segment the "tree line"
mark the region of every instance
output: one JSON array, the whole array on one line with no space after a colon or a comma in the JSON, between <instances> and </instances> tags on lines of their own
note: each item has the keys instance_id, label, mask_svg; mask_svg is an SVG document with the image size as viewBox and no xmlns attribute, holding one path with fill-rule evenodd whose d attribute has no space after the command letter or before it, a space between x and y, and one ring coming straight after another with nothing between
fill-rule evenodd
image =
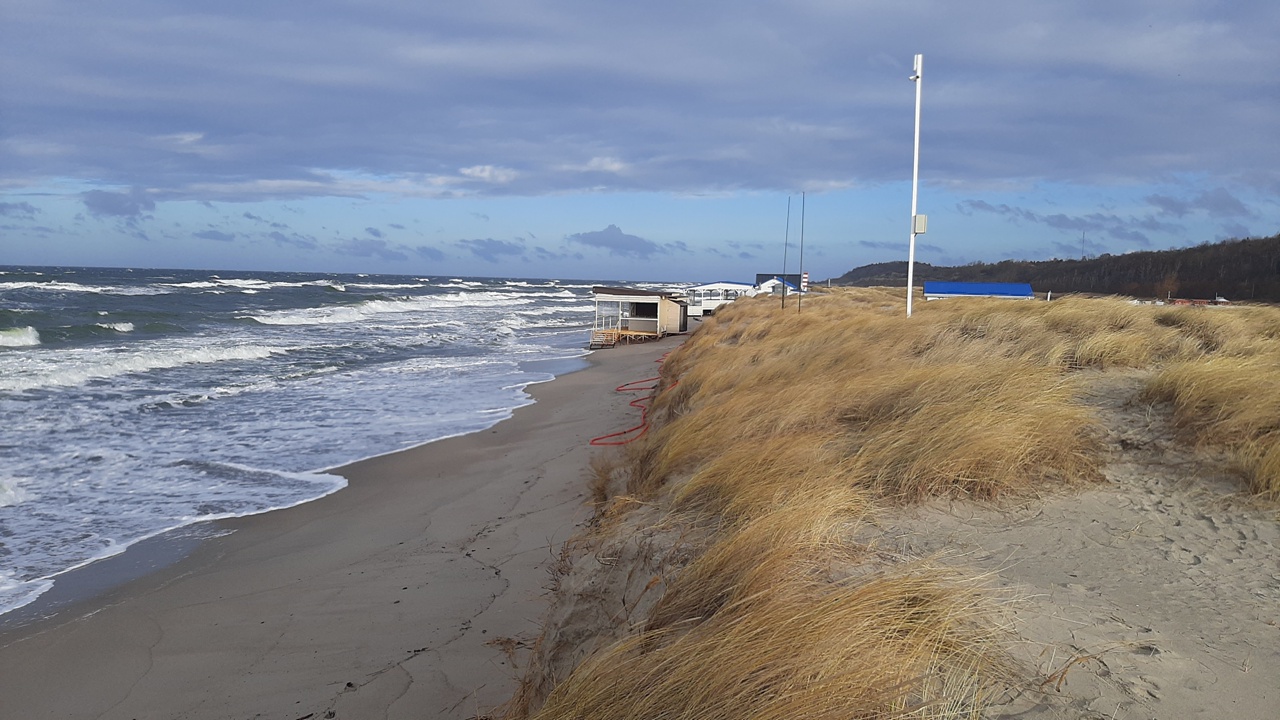
<instances>
[{"instance_id":1,"label":"tree line","mask_svg":"<svg viewBox=\"0 0 1280 720\"><path fill-rule=\"evenodd\" d=\"M1212 299L1219 296L1232 300L1280 301L1280 238L1279 234L1270 237L1230 240L1180 249L1136 252L1119 255L1106 254L1081 260L1018 261L1014 260L949 267L916 262L914 281L1029 282L1036 292L1113 294L1144 298ZM904 285L906 280L907 262L897 261L860 266L830 281L832 285L861 286Z\"/></svg>"}]
</instances>

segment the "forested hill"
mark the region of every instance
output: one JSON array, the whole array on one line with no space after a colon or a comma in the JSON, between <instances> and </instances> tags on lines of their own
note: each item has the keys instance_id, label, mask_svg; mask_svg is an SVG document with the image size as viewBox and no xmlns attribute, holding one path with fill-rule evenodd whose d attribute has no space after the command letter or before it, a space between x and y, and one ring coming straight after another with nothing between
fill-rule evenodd
<instances>
[{"instance_id":1,"label":"forested hill","mask_svg":"<svg viewBox=\"0 0 1280 720\"><path fill-rule=\"evenodd\" d=\"M1020 261L1008 260L992 264L978 263L956 267L943 267L916 262L914 282L918 285L929 280L954 281L1029 282L1036 292L1082 292L1158 298L1173 297L1210 299L1218 295L1234 300L1257 300L1280 302L1280 234L1269 238L1233 240L1174 250L1137 252L1121 255L1107 255L1081 260ZM830 281L832 285L872 286L906 284L906 261L864 265Z\"/></svg>"}]
</instances>

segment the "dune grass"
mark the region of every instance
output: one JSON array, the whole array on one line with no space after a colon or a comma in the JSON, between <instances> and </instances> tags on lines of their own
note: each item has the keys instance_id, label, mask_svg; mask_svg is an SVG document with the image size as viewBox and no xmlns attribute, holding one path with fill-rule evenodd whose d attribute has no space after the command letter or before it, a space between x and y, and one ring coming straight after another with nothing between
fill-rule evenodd
<instances>
[{"instance_id":1,"label":"dune grass","mask_svg":"<svg viewBox=\"0 0 1280 720\"><path fill-rule=\"evenodd\" d=\"M1254 347L1245 355L1212 357L1202 361L1177 363L1164 369L1150 383L1145 393L1147 400L1172 402L1175 421L1181 429L1197 442L1228 449L1233 453L1253 493L1272 501L1280 500L1280 342L1267 352L1262 346ZM1251 347L1247 342L1240 342L1239 347Z\"/></svg>"},{"instance_id":2,"label":"dune grass","mask_svg":"<svg viewBox=\"0 0 1280 720\"><path fill-rule=\"evenodd\" d=\"M991 594L980 583L930 563L886 556L851 539L884 508L940 498L994 500L1059 491L1099 479L1099 433L1089 412L1077 399L1085 369L1159 368L1144 396L1173 404L1177 423L1200 441L1232 447L1257 492L1280 501L1280 310L1139 307L1118 299L1065 298L1051 303L992 301L923 303L908 321L898 294L880 289L849 289L809 296L800 312L765 297L725 305L665 361L650 412L650 432L593 471L593 495L602 518L594 543L608 545L607 533L635 532L622 520L632 507L662 508L666 527L688 527L689 557L650 581L662 594L624 639L588 657L550 693L537 718L974 718L1013 678Z\"/></svg>"},{"instance_id":3,"label":"dune grass","mask_svg":"<svg viewBox=\"0 0 1280 720\"><path fill-rule=\"evenodd\" d=\"M550 695L538 718L574 718L739 720L971 717L985 702L1005 665L990 631L982 627L982 593L970 591L935 567L907 567L853 584L793 581L741 599L696 625L648 630L624 640L588 660Z\"/></svg>"}]
</instances>

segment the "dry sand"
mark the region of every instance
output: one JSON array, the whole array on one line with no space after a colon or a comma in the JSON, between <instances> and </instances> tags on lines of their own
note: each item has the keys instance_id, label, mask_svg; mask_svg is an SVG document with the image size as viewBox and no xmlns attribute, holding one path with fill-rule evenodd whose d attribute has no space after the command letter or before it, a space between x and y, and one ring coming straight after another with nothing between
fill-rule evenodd
<instances>
[{"instance_id":1,"label":"dry sand","mask_svg":"<svg viewBox=\"0 0 1280 720\"><path fill-rule=\"evenodd\" d=\"M939 504L906 513L882 525L888 543L915 555L943 554L952 562L988 573L1016 599L1008 606L1016 653L1032 672L1033 681L1022 693L988 715L995 718L1076 718L1129 720L1211 718L1270 720L1280 717L1280 524L1275 510L1250 505L1224 456L1194 450L1173 436L1167 408L1151 408L1134 400L1145 379L1143 371L1095 372L1087 397L1106 430L1105 485L1081 492L1035 500L1018 507L992 508L967 503Z\"/></svg>"},{"instance_id":2,"label":"dry sand","mask_svg":"<svg viewBox=\"0 0 1280 720\"><path fill-rule=\"evenodd\" d=\"M679 342L673 338L656 343L621 347L593 354L589 368L530 389L537 401L490 430L356 463L338 471L352 481L346 490L296 508L217 524L231 533L206 541L188 558L74 606L45 621L0 633L0 718L164 718L467 718L482 715L511 696L516 680L503 646L517 647L537 636L554 555L589 514L584 498L589 438L633 424L636 412L614 386L657 374L656 360Z\"/></svg>"}]
</instances>

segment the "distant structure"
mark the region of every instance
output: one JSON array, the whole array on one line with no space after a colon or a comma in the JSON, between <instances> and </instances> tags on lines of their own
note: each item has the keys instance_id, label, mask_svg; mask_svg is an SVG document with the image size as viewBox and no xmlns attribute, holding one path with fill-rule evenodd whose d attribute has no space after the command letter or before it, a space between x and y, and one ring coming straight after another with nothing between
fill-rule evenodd
<instances>
[{"instance_id":1,"label":"distant structure","mask_svg":"<svg viewBox=\"0 0 1280 720\"><path fill-rule=\"evenodd\" d=\"M691 287L686 290L689 317L700 317L711 315L721 306L742 297L754 296L757 292L757 288L751 284L728 281L720 281Z\"/></svg>"},{"instance_id":2,"label":"distant structure","mask_svg":"<svg viewBox=\"0 0 1280 720\"><path fill-rule=\"evenodd\" d=\"M762 294L781 294L785 291L788 294L795 294L803 292L798 286L789 281L785 280L781 277L772 277L758 285L758 292Z\"/></svg>"},{"instance_id":3,"label":"distant structure","mask_svg":"<svg viewBox=\"0 0 1280 720\"><path fill-rule=\"evenodd\" d=\"M755 277L755 287L762 287L767 283L774 280L780 280L788 284L789 288L797 288L807 290L807 277L808 273L758 273Z\"/></svg>"},{"instance_id":4,"label":"distant structure","mask_svg":"<svg viewBox=\"0 0 1280 720\"><path fill-rule=\"evenodd\" d=\"M990 283L927 281L924 284L924 293L926 301L950 298L967 297L979 297L1013 299L1033 299L1034 295L1030 283Z\"/></svg>"},{"instance_id":5,"label":"distant structure","mask_svg":"<svg viewBox=\"0 0 1280 720\"><path fill-rule=\"evenodd\" d=\"M1213 300L1201 299L1169 298L1166 303L1173 305L1184 306L1188 305L1195 306L1226 306L1231 305L1231 301L1217 294Z\"/></svg>"},{"instance_id":6,"label":"distant structure","mask_svg":"<svg viewBox=\"0 0 1280 720\"><path fill-rule=\"evenodd\" d=\"M593 291L595 306L595 316L590 344L591 349L615 346L617 343L655 339L671 334L688 332L688 306L679 293L655 291L626 287L594 286Z\"/></svg>"}]
</instances>

